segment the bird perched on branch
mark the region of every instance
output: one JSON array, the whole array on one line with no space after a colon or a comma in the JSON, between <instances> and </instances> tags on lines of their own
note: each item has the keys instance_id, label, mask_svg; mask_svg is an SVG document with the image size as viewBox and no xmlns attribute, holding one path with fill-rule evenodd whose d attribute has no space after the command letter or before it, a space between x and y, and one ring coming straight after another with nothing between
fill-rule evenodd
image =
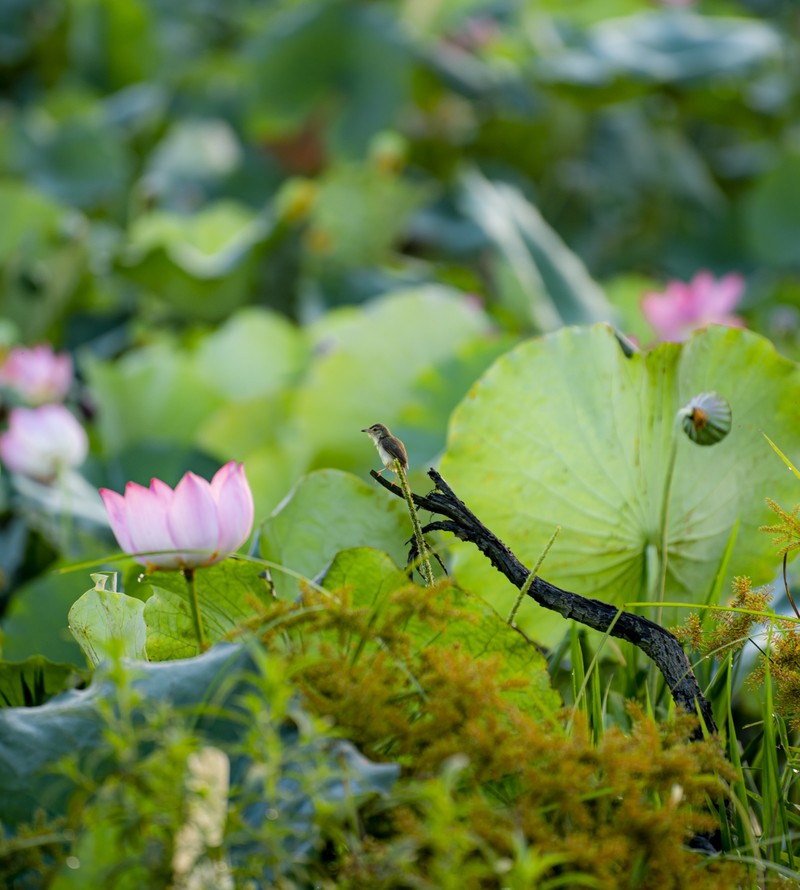
<instances>
[{"instance_id":1,"label":"bird perched on branch","mask_svg":"<svg viewBox=\"0 0 800 890\"><path fill-rule=\"evenodd\" d=\"M374 424L370 427L361 430L369 435L375 445L382 462L384 469L392 469L397 479L397 473L394 460L399 460L401 468L405 471L408 467L408 461L406 449L401 440L391 434L390 430L385 425L379 424ZM382 474L382 469L378 474Z\"/></svg>"}]
</instances>

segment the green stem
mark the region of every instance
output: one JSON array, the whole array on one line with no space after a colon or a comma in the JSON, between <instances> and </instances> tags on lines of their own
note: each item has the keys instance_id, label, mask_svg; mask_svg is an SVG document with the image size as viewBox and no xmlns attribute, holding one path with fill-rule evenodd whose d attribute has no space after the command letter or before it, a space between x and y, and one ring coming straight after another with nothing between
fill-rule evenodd
<instances>
[{"instance_id":1,"label":"green stem","mask_svg":"<svg viewBox=\"0 0 800 890\"><path fill-rule=\"evenodd\" d=\"M680 412L676 416L672 431L670 453L661 508L660 525L660 576L658 596L659 607L656 616L656 622L661 624L663 609L661 605L665 599L666 581L668 562L668 531L671 493L671 489L676 461L678 444L678 429L681 417Z\"/></svg>"},{"instance_id":2,"label":"green stem","mask_svg":"<svg viewBox=\"0 0 800 890\"><path fill-rule=\"evenodd\" d=\"M432 587L434 583L433 572L427 555L428 551L411 493L404 470L399 460L395 459L395 469L409 510L420 560L420 566L427 587Z\"/></svg>"},{"instance_id":3,"label":"green stem","mask_svg":"<svg viewBox=\"0 0 800 890\"><path fill-rule=\"evenodd\" d=\"M555 529L531 572L526 579L514 604L507 620L508 625L514 626L514 621L518 610L524 598L527 594L543 562L561 531L561 525L555 527Z\"/></svg>"},{"instance_id":4,"label":"green stem","mask_svg":"<svg viewBox=\"0 0 800 890\"><path fill-rule=\"evenodd\" d=\"M205 652L208 646L204 633L200 611L197 590L195 572L194 568L188 568L183 570L183 574L187 582L189 593L189 598L194 626L199 652L201 653Z\"/></svg>"}]
</instances>

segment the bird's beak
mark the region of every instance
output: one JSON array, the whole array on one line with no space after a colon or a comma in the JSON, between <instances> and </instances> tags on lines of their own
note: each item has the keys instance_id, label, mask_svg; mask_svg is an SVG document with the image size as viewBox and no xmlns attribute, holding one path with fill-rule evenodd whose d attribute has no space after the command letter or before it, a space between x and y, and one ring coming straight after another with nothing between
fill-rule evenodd
<instances>
[{"instance_id":1,"label":"bird's beak","mask_svg":"<svg viewBox=\"0 0 800 890\"><path fill-rule=\"evenodd\" d=\"M361 429L360 431L364 432L368 432L368 429Z\"/></svg>"}]
</instances>

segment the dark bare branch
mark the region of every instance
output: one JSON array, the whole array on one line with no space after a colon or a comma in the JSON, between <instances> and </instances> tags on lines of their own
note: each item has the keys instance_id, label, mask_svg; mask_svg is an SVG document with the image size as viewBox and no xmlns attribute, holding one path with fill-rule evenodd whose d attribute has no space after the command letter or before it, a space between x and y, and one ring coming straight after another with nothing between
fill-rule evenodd
<instances>
[{"instance_id":1,"label":"dark bare branch","mask_svg":"<svg viewBox=\"0 0 800 890\"><path fill-rule=\"evenodd\" d=\"M561 589L536 576L527 593L540 605L594 629L631 643L641 649L655 664L662 673L677 705L692 713L699 713L708 732L717 733L710 705L699 687L688 659L676 638L667 630L649 619L619 609L612 605ZM430 469L428 473L436 488L426 496L413 494L414 503L420 508L445 517L449 521L434 521L425 526L423 532L438 530L450 532L462 540L473 543L514 586L521 590L530 572L506 545L483 524L456 495L437 471ZM402 498L402 490L373 472L373 478L394 494Z\"/></svg>"}]
</instances>

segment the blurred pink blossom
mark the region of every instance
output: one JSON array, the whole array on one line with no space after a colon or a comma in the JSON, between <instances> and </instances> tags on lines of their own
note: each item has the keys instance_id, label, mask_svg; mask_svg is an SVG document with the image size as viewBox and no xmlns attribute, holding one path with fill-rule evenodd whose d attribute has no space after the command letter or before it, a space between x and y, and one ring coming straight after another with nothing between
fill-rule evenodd
<instances>
[{"instance_id":1,"label":"blurred pink blossom","mask_svg":"<svg viewBox=\"0 0 800 890\"><path fill-rule=\"evenodd\" d=\"M689 283L674 280L669 282L663 292L649 292L642 298L641 306L644 317L653 328L660 341L683 341L695 330L711 323L743 328L744 323L741 318L731 313L740 301L745 285L743 277L733 272L717 280L710 272L704 270L697 273Z\"/></svg>"},{"instance_id":2,"label":"blurred pink blossom","mask_svg":"<svg viewBox=\"0 0 800 890\"><path fill-rule=\"evenodd\" d=\"M28 403L34 405L63 401L70 387L73 376L73 368L71 358L65 353L55 353L49 344L41 344L30 348L22 347L13 347L0 368L0 385L5 386L15 391Z\"/></svg>"},{"instance_id":3,"label":"blurred pink blossom","mask_svg":"<svg viewBox=\"0 0 800 890\"><path fill-rule=\"evenodd\" d=\"M186 473L174 490L158 479L152 479L149 489L130 481L123 496L106 488L100 490L108 514L111 527L123 551L136 557L137 561L151 568L168 569L188 569L217 563L239 548L249 536L253 524L254 510L253 497L242 465L232 461L223 466L209 482L191 472Z\"/></svg>"},{"instance_id":4,"label":"blurred pink blossom","mask_svg":"<svg viewBox=\"0 0 800 890\"><path fill-rule=\"evenodd\" d=\"M88 449L88 440L84 429L68 409L61 405L53 404L33 408L17 407L10 411L8 429L0 435L0 458L10 471L42 481L49 482L57 476L60 470L77 467L85 460Z\"/></svg>"}]
</instances>

